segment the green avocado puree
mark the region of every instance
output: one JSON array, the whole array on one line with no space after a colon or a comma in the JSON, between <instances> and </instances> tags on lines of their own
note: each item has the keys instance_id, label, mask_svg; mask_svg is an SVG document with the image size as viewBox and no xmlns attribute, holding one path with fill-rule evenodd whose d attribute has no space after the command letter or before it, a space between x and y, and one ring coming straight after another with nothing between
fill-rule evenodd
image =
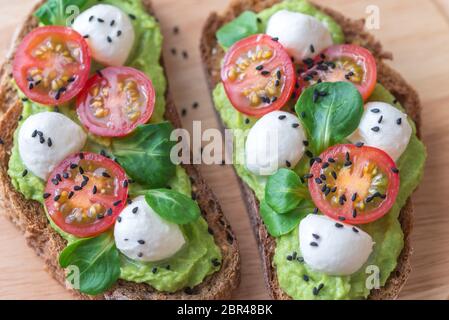
<instances>
[{"instance_id":1,"label":"green avocado puree","mask_svg":"<svg viewBox=\"0 0 449 320\"><path fill-rule=\"evenodd\" d=\"M367 297L370 292L366 285L367 279L373 272L365 273L366 267L374 265L378 267L380 272L380 286L384 285L391 273L396 267L398 257L404 245L403 234L398 218L401 209L420 181L423 171L426 155L425 147L417 137L414 123L410 119L414 132L406 150L398 161L401 182L399 194L396 203L387 215L382 219L360 227L371 235L375 243L374 250L365 266L353 275L344 277L330 276L312 270L299 259L287 260L287 256L291 256L295 253L300 258L298 232L298 227L288 234L276 239L276 248L273 260L273 265L276 269L278 280L281 288L293 299L362 299ZM219 83L213 92L214 104L227 128L240 129L235 131L235 143L234 164L237 173L254 191L258 200L263 200L265 188L266 178L254 175L245 168L244 161L244 143L249 129L253 126L257 119L248 117L234 109L226 95L223 85ZM344 35L336 22L304 0L287 0L257 14L264 25L275 12L285 9L311 15L316 17L326 24L332 34L335 43L340 43L344 41ZM369 100L387 102L402 110L400 104L395 102L394 96L379 83ZM313 289L321 284L325 285L317 296L313 294ZM308 281L304 280L303 275L308 275ZM370 276L367 283L372 283Z\"/></svg>"},{"instance_id":2,"label":"green avocado puree","mask_svg":"<svg viewBox=\"0 0 449 320\"><path fill-rule=\"evenodd\" d=\"M139 283L147 283L160 291L169 292L174 292L183 288L196 286L202 282L204 278L220 269L218 263L210 263L215 259L221 263L221 252L209 233L206 221L201 217L196 222L180 226L187 241L186 245L172 257L166 260L153 263L144 263L130 260L121 255L121 273L120 278ZM125 12L132 14L137 18L132 20L136 36L135 45L126 65L131 66L142 71L150 77L156 90L156 105L150 122L162 122L165 109L165 99L166 81L163 69L159 62L163 40L159 25L153 17L147 14L140 0L107 0L100 2L117 6ZM8 173L15 188L23 194L25 198L43 202L42 196L44 192L45 182L30 172L24 177L22 175L25 169L19 154L17 139L20 128L20 124L14 135L14 143L9 163ZM172 189L190 196L191 192L191 184L188 176L182 167L177 167L176 176L167 183ZM110 140L89 135L84 151L97 152L101 150L109 151ZM39 105L30 101L23 101L23 107L21 123L33 114L45 111L52 111L53 108ZM73 104L58 106L58 111L63 113L79 124ZM65 233L56 226L49 220L53 228L61 234L69 243L77 239L73 236ZM90 0L87 5L80 9L84 10L99 2ZM132 190L140 188L133 184L130 190L131 197L138 195ZM19 97L25 96L18 90ZM157 272L153 274L153 268L157 268Z\"/></svg>"}]
</instances>

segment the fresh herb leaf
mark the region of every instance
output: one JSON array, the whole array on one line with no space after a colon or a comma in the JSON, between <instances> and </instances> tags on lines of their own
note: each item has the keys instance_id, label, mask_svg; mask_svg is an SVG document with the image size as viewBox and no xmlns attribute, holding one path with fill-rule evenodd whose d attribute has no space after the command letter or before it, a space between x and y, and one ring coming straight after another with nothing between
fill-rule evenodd
<instances>
[{"instance_id":1,"label":"fresh herb leaf","mask_svg":"<svg viewBox=\"0 0 449 320\"><path fill-rule=\"evenodd\" d=\"M138 126L132 134L123 138L115 139L112 144L112 153L130 177L145 187L152 188L159 188L167 185L167 181L171 179L176 173L176 165L171 161L170 154L172 148L176 143L170 140L170 135L173 129L172 125L168 121L156 124L150 124Z\"/></svg>"},{"instance_id":2,"label":"fresh herb leaf","mask_svg":"<svg viewBox=\"0 0 449 320\"><path fill-rule=\"evenodd\" d=\"M279 214L276 212L263 200L260 204L260 210L261 216L266 227L270 235L274 237L278 237L287 234L297 227L302 219L308 214L313 212L314 207L311 201L305 200L301 205L301 206L285 214Z\"/></svg>"},{"instance_id":3,"label":"fresh herb leaf","mask_svg":"<svg viewBox=\"0 0 449 320\"><path fill-rule=\"evenodd\" d=\"M268 205L278 213L281 214L287 213L298 207L299 204L305 199L310 198L307 187L302 183L300 178L294 171L287 169L281 169L268 178L265 190L265 199Z\"/></svg>"},{"instance_id":4,"label":"fresh herb leaf","mask_svg":"<svg viewBox=\"0 0 449 320\"><path fill-rule=\"evenodd\" d=\"M35 15L42 24L47 25L56 25L69 26L75 17L73 14L76 13L70 10L70 6L76 7L80 10L87 2L87 0L47 0L43 5L39 7L35 14Z\"/></svg>"},{"instance_id":5,"label":"fresh herb leaf","mask_svg":"<svg viewBox=\"0 0 449 320\"><path fill-rule=\"evenodd\" d=\"M363 100L359 92L355 86L348 82L324 82L308 88L301 95L295 107L296 112L300 118L307 133L309 138L310 147L315 154L318 155L330 146L340 143L357 129L364 111L363 106Z\"/></svg>"},{"instance_id":6,"label":"fresh herb leaf","mask_svg":"<svg viewBox=\"0 0 449 320\"><path fill-rule=\"evenodd\" d=\"M79 291L91 295L97 295L109 289L117 280L120 274L120 266L119 253L116 247L112 232L106 232L94 238L86 238L77 240L68 245L60 254L59 259L59 264L64 268L75 266L79 272ZM67 280L77 278L77 273L68 275ZM73 284L78 284L75 280Z\"/></svg>"},{"instance_id":7,"label":"fresh herb leaf","mask_svg":"<svg viewBox=\"0 0 449 320\"><path fill-rule=\"evenodd\" d=\"M170 222L181 225L196 221L200 215L200 208L196 202L187 196L176 191L165 189L156 189L150 190L145 194L145 199L149 206L160 216L164 219Z\"/></svg>"},{"instance_id":8,"label":"fresh herb leaf","mask_svg":"<svg viewBox=\"0 0 449 320\"><path fill-rule=\"evenodd\" d=\"M224 25L217 31L216 36L220 45L226 49L230 47L238 41L251 35L259 33L259 28L257 20L257 16L254 12L250 11L244 11L240 16L228 23Z\"/></svg>"}]
</instances>

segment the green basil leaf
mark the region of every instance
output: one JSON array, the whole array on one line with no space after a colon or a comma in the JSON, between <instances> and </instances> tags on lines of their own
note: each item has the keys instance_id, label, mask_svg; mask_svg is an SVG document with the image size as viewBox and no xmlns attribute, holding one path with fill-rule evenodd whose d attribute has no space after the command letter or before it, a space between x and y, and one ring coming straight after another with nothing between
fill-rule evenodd
<instances>
[{"instance_id":1,"label":"green basil leaf","mask_svg":"<svg viewBox=\"0 0 449 320\"><path fill-rule=\"evenodd\" d=\"M164 219L170 222L181 225L196 221L200 215L200 208L196 202L187 196L176 191L165 189L156 189L150 190L145 194L145 199L149 206L160 216Z\"/></svg>"},{"instance_id":2,"label":"green basil leaf","mask_svg":"<svg viewBox=\"0 0 449 320\"><path fill-rule=\"evenodd\" d=\"M168 121L156 124L150 124L138 126L132 134L123 138L114 139L112 143L112 153L130 177L145 187L152 188L156 188L165 187L167 183L176 173L176 165L170 160L170 152L175 143L174 141L170 141L170 135L173 129L172 125Z\"/></svg>"},{"instance_id":3,"label":"green basil leaf","mask_svg":"<svg viewBox=\"0 0 449 320\"><path fill-rule=\"evenodd\" d=\"M97 295L109 289L117 280L120 274L120 266L119 253L116 247L112 232L106 232L94 238L86 238L77 240L68 245L59 255L59 262L62 268L66 268L70 266L76 266L79 271L79 291L91 295Z\"/></svg>"},{"instance_id":4,"label":"green basil leaf","mask_svg":"<svg viewBox=\"0 0 449 320\"><path fill-rule=\"evenodd\" d=\"M257 15L251 11L244 11L240 16L228 23L224 25L217 31L216 36L220 45L226 49L230 47L238 41L251 35L259 33L259 28L257 19Z\"/></svg>"},{"instance_id":5,"label":"green basil leaf","mask_svg":"<svg viewBox=\"0 0 449 320\"><path fill-rule=\"evenodd\" d=\"M38 9L34 14L42 24L47 25L61 25L66 26L72 23L67 19L73 20L76 16L73 16L74 12L65 12L69 6L76 6L80 10L87 2L87 0L48 0L42 5Z\"/></svg>"},{"instance_id":6,"label":"green basil leaf","mask_svg":"<svg viewBox=\"0 0 449 320\"><path fill-rule=\"evenodd\" d=\"M364 111L363 106L363 100L358 90L352 83L346 82L324 82L306 89L301 95L295 107L296 112L300 118L307 133L309 138L310 147L315 154L318 155L330 146L340 143L357 129Z\"/></svg>"},{"instance_id":7,"label":"green basil leaf","mask_svg":"<svg viewBox=\"0 0 449 320\"><path fill-rule=\"evenodd\" d=\"M298 207L301 201L310 197L307 189L301 181L300 177L293 171L288 169L281 169L268 178L265 190L265 199L268 205L278 213L281 214L287 213Z\"/></svg>"},{"instance_id":8,"label":"green basil leaf","mask_svg":"<svg viewBox=\"0 0 449 320\"><path fill-rule=\"evenodd\" d=\"M304 201L301 207L295 209L285 214L279 214L272 209L264 200L260 204L260 213L263 221L270 235L274 237L278 237L289 233L296 227L297 227L302 219L308 214L312 213L314 208L312 202L308 201Z\"/></svg>"}]
</instances>

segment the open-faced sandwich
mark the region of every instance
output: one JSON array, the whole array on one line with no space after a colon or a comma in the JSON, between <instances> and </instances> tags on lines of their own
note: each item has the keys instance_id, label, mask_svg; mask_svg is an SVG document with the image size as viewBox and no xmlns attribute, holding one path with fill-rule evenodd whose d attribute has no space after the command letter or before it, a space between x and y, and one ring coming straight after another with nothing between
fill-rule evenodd
<instances>
[{"instance_id":1,"label":"open-faced sandwich","mask_svg":"<svg viewBox=\"0 0 449 320\"><path fill-rule=\"evenodd\" d=\"M202 57L217 112L226 127L235 130L235 141L234 166L240 180L248 210L260 248L267 286L272 296L277 299L383 299L396 298L410 271L410 236L413 212L410 197L420 182L426 156L426 149L420 140L420 104L416 93L402 78L381 60L391 57L381 49L381 45L363 30L364 21L352 21L329 9L321 8L303 0L246 0L234 2L224 15L212 14L205 25L201 42Z\"/></svg>"},{"instance_id":2,"label":"open-faced sandwich","mask_svg":"<svg viewBox=\"0 0 449 320\"><path fill-rule=\"evenodd\" d=\"M149 1L89 0L67 1L49 0L39 4L28 18L19 35L10 58L1 69L1 109L4 114L1 121L0 176L2 211L24 232L30 246L43 258L51 274L62 283L66 282L80 298L117 299L228 299L239 282L239 258L236 240L214 196L194 166L175 165L169 156L174 142L169 139L173 128L181 124L168 94L161 57L162 37L157 20L153 17ZM74 7L80 11L76 17L65 13Z\"/></svg>"}]
</instances>

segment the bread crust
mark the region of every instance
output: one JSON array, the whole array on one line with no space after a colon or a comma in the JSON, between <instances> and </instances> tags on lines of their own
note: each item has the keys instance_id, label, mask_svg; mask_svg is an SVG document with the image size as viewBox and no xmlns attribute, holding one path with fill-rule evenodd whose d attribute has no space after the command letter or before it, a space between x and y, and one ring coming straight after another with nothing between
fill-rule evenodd
<instances>
[{"instance_id":1,"label":"bread crust","mask_svg":"<svg viewBox=\"0 0 449 320\"><path fill-rule=\"evenodd\" d=\"M46 268L54 278L64 285L65 281L65 274L63 269L59 267L58 258L59 252L65 247L66 241L50 227L42 207L38 202L26 200L20 193L15 190L7 173L10 154L13 143L13 134L17 127L18 120L22 110L22 105L11 82L12 77L11 70L12 54L0 69L0 111L3 115L0 121L0 136L4 144L0 146L0 204L2 213L10 219L24 234L28 244L44 261ZM223 259L221 269L208 277L199 285L194 288L171 293L160 292L148 285L120 280L109 290L103 294L93 297L69 289L75 297L83 299L134 299L167 300L180 299L184 300L215 299L229 299L240 282L240 259L236 237L227 221L215 196L194 165L184 165L192 183L192 190L201 209L202 215L206 220L217 244L221 250ZM37 20L30 14L19 31L11 51L13 53L23 37L31 30L37 26ZM176 127L181 127L181 122L167 88L166 97L167 101L165 116ZM150 0L142 0L149 14L154 15ZM32 12L44 2L44 0L34 8Z\"/></svg>"},{"instance_id":2,"label":"bread crust","mask_svg":"<svg viewBox=\"0 0 449 320\"><path fill-rule=\"evenodd\" d=\"M364 30L364 20L350 20L341 14L328 8L316 6L321 10L333 18L342 27L347 43L354 43L369 49L375 56L378 68L378 81L388 89L404 107L407 113L416 123L418 136L420 136L421 128L421 104L417 93L399 74L382 61L393 57L390 53L383 51L381 44L371 35ZM251 10L257 12L272 6L282 0L244 0L238 1L234 0L223 14L212 13L208 18L204 26L200 43L200 49L205 73L208 80L209 88L211 92L220 81L220 64L224 54L215 37L216 31L224 24L230 21L246 10ZM273 259L276 243L274 238L269 235L261 219L259 212L259 203L253 191L237 176L258 245L264 271L266 286L272 298L285 300L290 298L279 286L275 269L273 265ZM413 224L413 206L410 197L400 213L399 219L404 235L404 246L399 256L397 266L388 279L386 285L379 289L372 290L368 298L373 300L396 299L405 283L411 271L410 258L413 250L410 241L410 236Z\"/></svg>"}]
</instances>

